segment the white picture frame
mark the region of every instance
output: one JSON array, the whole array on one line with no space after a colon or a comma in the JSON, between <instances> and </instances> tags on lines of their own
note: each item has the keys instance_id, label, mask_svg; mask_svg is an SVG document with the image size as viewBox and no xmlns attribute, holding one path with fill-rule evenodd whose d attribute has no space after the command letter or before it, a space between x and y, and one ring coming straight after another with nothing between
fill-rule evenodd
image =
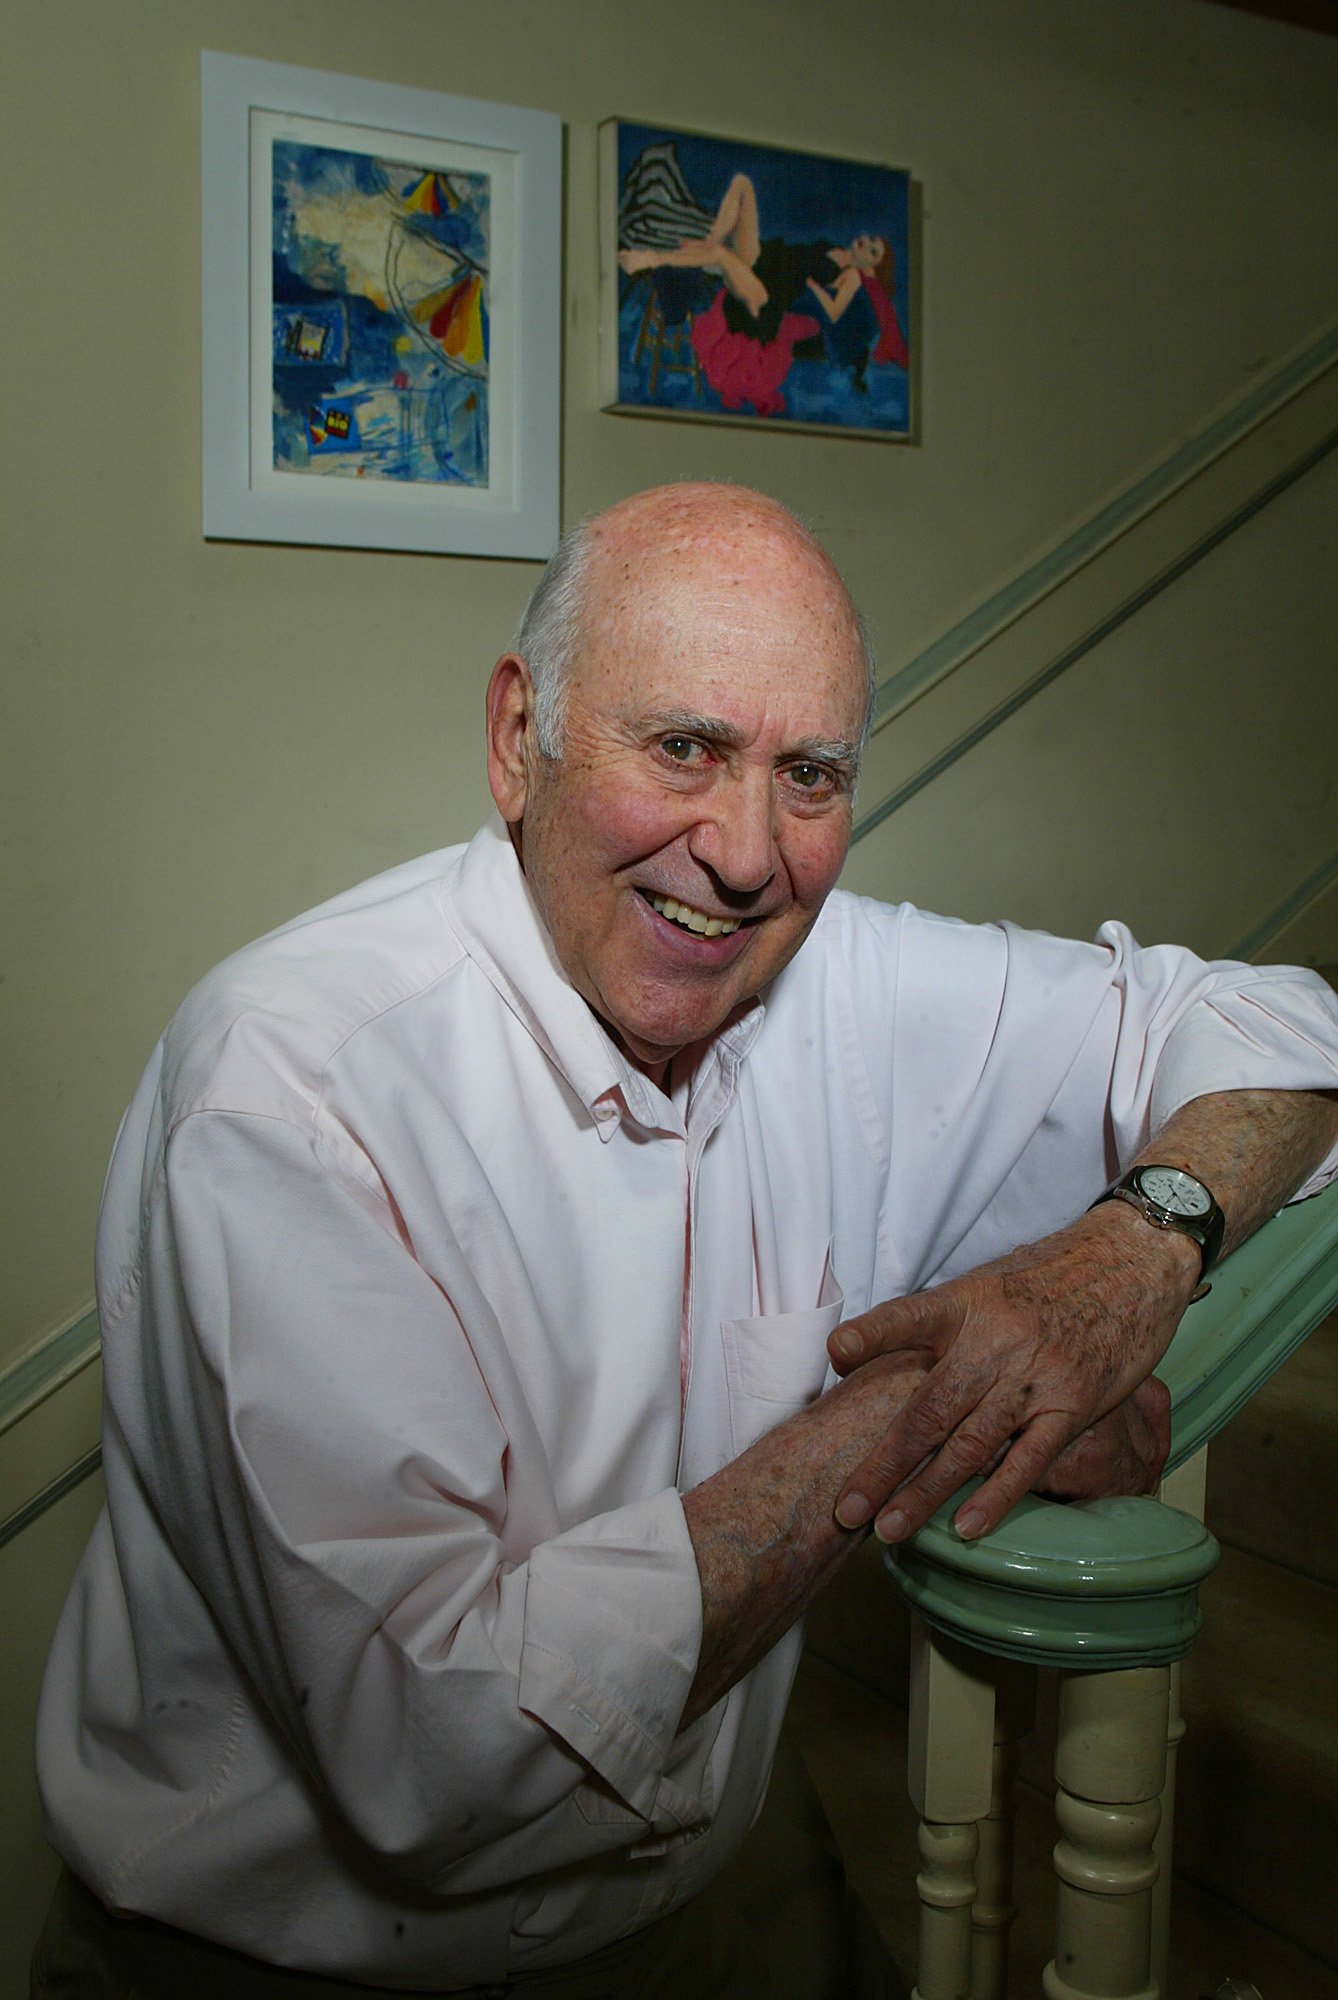
<instances>
[{"instance_id":1,"label":"white picture frame","mask_svg":"<svg viewBox=\"0 0 1338 2000\"><path fill-rule=\"evenodd\" d=\"M551 555L559 533L562 125L553 114L205 51L201 57L203 534L208 538L538 559ZM377 183L375 196L302 189L301 277L279 262L285 300L275 300L276 160L340 164ZM393 351L403 360L376 360L387 379L340 390L330 356L347 362ZM463 188L473 234L459 250L443 236ZM318 270L321 237L343 230L327 268ZM309 324L288 298L294 284L312 301ZM310 382L316 399L302 416L294 408ZM285 247L299 232L285 206ZM388 298L378 288L382 249ZM428 288L437 268L444 278L439 293Z\"/></svg>"}]
</instances>

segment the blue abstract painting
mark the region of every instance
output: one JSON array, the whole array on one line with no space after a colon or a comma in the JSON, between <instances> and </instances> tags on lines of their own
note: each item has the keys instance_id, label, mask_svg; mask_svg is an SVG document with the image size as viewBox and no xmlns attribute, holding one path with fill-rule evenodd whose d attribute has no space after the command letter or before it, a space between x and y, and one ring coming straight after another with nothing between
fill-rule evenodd
<instances>
[{"instance_id":1,"label":"blue abstract painting","mask_svg":"<svg viewBox=\"0 0 1338 2000\"><path fill-rule=\"evenodd\" d=\"M283 140L273 144L272 332L273 466L280 472L486 487L489 474L489 180L487 175L425 168L328 147Z\"/></svg>"},{"instance_id":2,"label":"blue abstract painting","mask_svg":"<svg viewBox=\"0 0 1338 2000\"><path fill-rule=\"evenodd\" d=\"M718 418L722 416L904 438L911 428L909 173L896 169L619 121L614 148L605 147L617 177L617 376L614 407Z\"/></svg>"}]
</instances>

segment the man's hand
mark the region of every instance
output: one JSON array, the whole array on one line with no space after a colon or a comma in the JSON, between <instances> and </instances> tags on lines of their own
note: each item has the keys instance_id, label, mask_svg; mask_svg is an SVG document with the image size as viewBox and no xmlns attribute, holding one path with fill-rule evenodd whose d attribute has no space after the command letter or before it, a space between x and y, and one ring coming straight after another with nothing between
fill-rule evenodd
<instances>
[{"instance_id":1,"label":"man's hand","mask_svg":"<svg viewBox=\"0 0 1338 2000\"><path fill-rule=\"evenodd\" d=\"M767 1433L683 1497L683 1509L698 1568L702 1597L702 1637L697 1669L679 1727L687 1727L715 1703L782 1637L819 1589L866 1536L845 1531L833 1517L833 1496L837 1483L858 1465L924 1376L923 1358L915 1353L870 1357L870 1364Z\"/></svg>"},{"instance_id":2,"label":"man's hand","mask_svg":"<svg viewBox=\"0 0 1338 2000\"><path fill-rule=\"evenodd\" d=\"M828 1346L845 1381L767 1434L682 1498L701 1583L703 1627L698 1669L682 1718L685 1727L721 1697L786 1631L823 1583L864 1538L862 1529L895 1494L895 1507L878 1516L886 1540L910 1534L974 1472L986 1481L958 1517L959 1530L973 1536L991 1529L1029 1488L1073 1498L1153 1489L1169 1447L1169 1396L1152 1374L1200 1277L1199 1247L1175 1231L1157 1231L1122 1202L1108 1202L1045 1240L927 1292L884 1305L836 1330ZM1338 1134L1338 1106L1308 1093L1233 1092L1193 1100L1162 1127L1149 1158L1183 1166L1211 1186L1226 1211L1228 1251L1288 1198ZM842 1503L855 1493L866 1503L848 1512Z\"/></svg>"},{"instance_id":3,"label":"man's hand","mask_svg":"<svg viewBox=\"0 0 1338 2000\"><path fill-rule=\"evenodd\" d=\"M1119 1495L1142 1495L1156 1493L1171 1445L1171 1394L1159 1377L1150 1376L1117 1408L1084 1431L1059 1454L1033 1490L1057 1499L1080 1500Z\"/></svg>"},{"instance_id":4,"label":"man's hand","mask_svg":"<svg viewBox=\"0 0 1338 2000\"><path fill-rule=\"evenodd\" d=\"M932 1365L879 1444L846 1483L837 1501L837 1520L853 1528L874 1516L881 1539L897 1542L914 1532L973 1474L989 1475L956 1517L957 1531L969 1539L991 1531L1025 1492L1038 1488L1074 1497L1119 1490L1150 1491L1170 1444L1166 1391L1150 1379L1197 1284L1198 1248L1176 1232L1154 1230L1121 1204L1111 1203L1082 1217L1064 1231L927 1292L889 1302L836 1330L829 1343L833 1364L843 1374L880 1354L911 1351Z\"/></svg>"}]
</instances>

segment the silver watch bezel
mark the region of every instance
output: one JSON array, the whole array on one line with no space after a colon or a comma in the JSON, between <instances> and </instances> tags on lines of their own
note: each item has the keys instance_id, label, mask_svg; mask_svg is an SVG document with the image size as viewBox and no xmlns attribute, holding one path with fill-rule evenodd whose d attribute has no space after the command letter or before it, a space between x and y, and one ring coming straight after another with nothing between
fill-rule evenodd
<instances>
[{"instance_id":1,"label":"silver watch bezel","mask_svg":"<svg viewBox=\"0 0 1338 2000\"><path fill-rule=\"evenodd\" d=\"M1132 1168L1098 1198L1095 1206L1112 1199L1118 1199L1135 1210L1152 1226L1181 1233L1197 1244L1200 1252L1200 1285L1193 1298L1203 1297L1208 1288L1204 1281L1220 1255L1225 1227L1225 1217L1210 1188L1190 1171L1167 1162L1146 1162ZM1158 1168L1173 1171L1198 1187L1207 1198L1207 1211L1196 1215L1174 1210L1143 1189L1141 1175Z\"/></svg>"}]
</instances>

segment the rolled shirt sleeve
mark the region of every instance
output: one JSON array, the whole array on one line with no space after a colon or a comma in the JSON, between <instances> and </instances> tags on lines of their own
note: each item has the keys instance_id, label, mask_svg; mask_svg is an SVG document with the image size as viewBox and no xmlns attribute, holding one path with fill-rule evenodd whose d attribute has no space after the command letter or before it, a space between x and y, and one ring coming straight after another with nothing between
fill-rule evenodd
<instances>
[{"instance_id":1,"label":"rolled shirt sleeve","mask_svg":"<svg viewBox=\"0 0 1338 2000\"><path fill-rule=\"evenodd\" d=\"M1259 967L1228 961L1204 961L1177 947L1139 948L1126 926L1108 921L1097 934L1096 947L1109 955L1109 979L1117 1007L1110 1096L1112 1126L1117 1140L1117 1169L1121 1171L1178 1109L1199 1095L1243 1089L1314 1090L1338 1088L1338 998L1317 975L1292 966ZM1338 1168L1336 1148L1297 1191L1297 1200L1325 1185Z\"/></svg>"},{"instance_id":2,"label":"rolled shirt sleeve","mask_svg":"<svg viewBox=\"0 0 1338 2000\"><path fill-rule=\"evenodd\" d=\"M845 913L864 1077L884 1130L889 1164L874 1293L909 1290L950 1277L1072 1221L1128 1163L1181 1105L1203 1094L1240 1089L1331 1090L1338 1088L1338 995L1305 969L1204 961L1177 946L1140 947L1124 925L1107 922L1089 945L1003 924L982 926L862 902ZM1298 1196L1314 1192L1338 1172L1338 1148L1308 1178Z\"/></svg>"},{"instance_id":3,"label":"rolled shirt sleeve","mask_svg":"<svg viewBox=\"0 0 1338 2000\"><path fill-rule=\"evenodd\" d=\"M1205 1077L1214 1091L1241 1089L1338 1090L1338 997L1318 976L1298 967L1207 967L1210 978L1196 1004L1178 1017L1167 1035L1153 1082L1149 1118L1150 1132L1158 1130L1183 1104L1205 1093ZM1338 1150L1336 1146L1296 1190L1295 1201L1317 1192L1338 1174Z\"/></svg>"}]
</instances>

